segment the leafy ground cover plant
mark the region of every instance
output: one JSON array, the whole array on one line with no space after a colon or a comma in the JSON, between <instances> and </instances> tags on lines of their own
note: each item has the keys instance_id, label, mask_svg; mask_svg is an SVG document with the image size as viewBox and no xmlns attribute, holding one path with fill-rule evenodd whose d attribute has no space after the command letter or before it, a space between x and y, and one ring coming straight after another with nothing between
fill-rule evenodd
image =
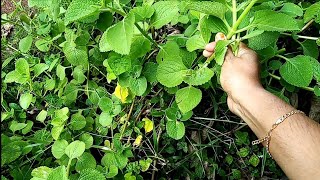
<instances>
[{"instance_id":1,"label":"leafy ground cover plant","mask_svg":"<svg viewBox=\"0 0 320 180\"><path fill-rule=\"evenodd\" d=\"M2 16L2 25L14 25L14 32L10 32L4 27L2 42L3 60L2 64L1 115L1 149L2 179L82 179L177 179L181 178L198 179L209 178L236 179L267 176L272 177L282 177L282 173L261 147L251 147L249 141L256 138L243 122L228 112L226 105L226 95L221 89L219 82L220 71L228 45L236 55L239 44L242 40L259 54L262 68L261 76L263 84L267 89L288 102L294 103L296 95L320 96L319 82L320 78L319 47L320 3L284 1L253 0L249 1L223 0L211 1L95 0L29 0L28 5L35 10L28 11L17 4L17 9L11 14ZM201 53L206 44L212 41L216 32L224 32L228 40L218 41L215 54L206 60Z\"/></svg>"}]
</instances>

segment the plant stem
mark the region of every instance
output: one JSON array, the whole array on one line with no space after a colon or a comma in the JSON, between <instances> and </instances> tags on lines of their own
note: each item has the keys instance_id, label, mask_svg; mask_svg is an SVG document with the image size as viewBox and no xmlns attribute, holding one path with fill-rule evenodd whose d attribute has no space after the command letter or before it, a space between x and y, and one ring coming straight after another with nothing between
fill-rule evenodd
<instances>
[{"instance_id":1,"label":"plant stem","mask_svg":"<svg viewBox=\"0 0 320 180\"><path fill-rule=\"evenodd\" d=\"M236 0L232 0L232 8L233 20L233 24L235 24L237 20L237 4ZM233 39L235 39L235 36L233 36Z\"/></svg>"},{"instance_id":2,"label":"plant stem","mask_svg":"<svg viewBox=\"0 0 320 180\"><path fill-rule=\"evenodd\" d=\"M300 32L302 32L308 28L314 21L314 19L311 20L302 28Z\"/></svg>"},{"instance_id":3,"label":"plant stem","mask_svg":"<svg viewBox=\"0 0 320 180\"><path fill-rule=\"evenodd\" d=\"M277 55L275 56L283 59L287 61L289 61L289 59L288 58L281 55Z\"/></svg>"},{"instance_id":4,"label":"plant stem","mask_svg":"<svg viewBox=\"0 0 320 180\"><path fill-rule=\"evenodd\" d=\"M126 119L126 121L123 128L122 132L121 132L119 140L121 140L125 131L127 125L129 120L130 120L130 119L133 109L135 101L135 98L134 98L132 103L130 109L129 113Z\"/></svg>"},{"instance_id":5,"label":"plant stem","mask_svg":"<svg viewBox=\"0 0 320 180\"><path fill-rule=\"evenodd\" d=\"M281 79L282 78L271 73L269 73L269 77L270 76L275 79L280 81ZM299 87L299 88L312 92L314 92L314 88L308 87Z\"/></svg>"},{"instance_id":6,"label":"plant stem","mask_svg":"<svg viewBox=\"0 0 320 180\"><path fill-rule=\"evenodd\" d=\"M238 27L249 12L250 10L253 6L258 0L252 0L248 6L247 6L238 19L233 25L231 31L230 30L227 36L227 39L230 39L236 32Z\"/></svg>"},{"instance_id":7,"label":"plant stem","mask_svg":"<svg viewBox=\"0 0 320 180\"><path fill-rule=\"evenodd\" d=\"M142 29L138 23L135 23L135 25L144 37L145 37L149 40L157 47L158 47L158 45L146 32Z\"/></svg>"},{"instance_id":8,"label":"plant stem","mask_svg":"<svg viewBox=\"0 0 320 180\"><path fill-rule=\"evenodd\" d=\"M70 167L72 159L69 159L66 172L67 178L69 175Z\"/></svg>"},{"instance_id":9,"label":"plant stem","mask_svg":"<svg viewBox=\"0 0 320 180\"><path fill-rule=\"evenodd\" d=\"M320 38L320 37L313 37L307 36L297 35L295 36L301 39L317 40ZM292 36L292 34L286 33L280 33L283 35Z\"/></svg>"}]
</instances>

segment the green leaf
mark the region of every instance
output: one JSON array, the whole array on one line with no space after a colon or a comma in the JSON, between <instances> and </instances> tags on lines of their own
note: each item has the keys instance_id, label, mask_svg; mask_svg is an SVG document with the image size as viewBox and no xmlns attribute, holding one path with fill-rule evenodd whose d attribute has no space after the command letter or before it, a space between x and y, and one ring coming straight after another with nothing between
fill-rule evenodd
<instances>
[{"instance_id":1,"label":"green leaf","mask_svg":"<svg viewBox=\"0 0 320 180\"><path fill-rule=\"evenodd\" d=\"M1 153L1 165L8 164L14 161L18 158L19 158L21 154L22 154L21 149L18 145L15 145L11 143L8 144L3 147L2 146Z\"/></svg>"},{"instance_id":2,"label":"green leaf","mask_svg":"<svg viewBox=\"0 0 320 180\"><path fill-rule=\"evenodd\" d=\"M109 165L111 166L107 168L106 166L107 170L108 168L108 173L106 175L107 178L111 178L115 177L118 173L118 168L114 165Z\"/></svg>"},{"instance_id":3,"label":"green leaf","mask_svg":"<svg viewBox=\"0 0 320 180\"><path fill-rule=\"evenodd\" d=\"M304 21L305 23L311 20L311 19L318 18L319 20L320 16L320 2L316 2L318 3L315 3L308 7L306 11L305 12L304 17ZM318 23L320 23L319 21Z\"/></svg>"},{"instance_id":4,"label":"green leaf","mask_svg":"<svg viewBox=\"0 0 320 180\"><path fill-rule=\"evenodd\" d=\"M9 129L13 132L18 131L26 127L28 125L24 123L19 123L16 121L12 121L10 126Z\"/></svg>"},{"instance_id":5,"label":"green leaf","mask_svg":"<svg viewBox=\"0 0 320 180\"><path fill-rule=\"evenodd\" d=\"M28 120L27 122L27 126L26 127L22 129L22 134L24 134L24 135L28 133L32 130L33 124L34 124L33 121Z\"/></svg>"},{"instance_id":6,"label":"green leaf","mask_svg":"<svg viewBox=\"0 0 320 180\"><path fill-rule=\"evenodd\" d=\"M66 174L66 170L65 166L60 166L56 168L52 171L51 172L48 176L47 180L68 180L68 178Z\"/></svg>"},{"instance_id":7,"label":"green leaf","mask_svg":"<svg viewBox=\"0 0 320 180\"><path fill-rule=\"evenodd\" d=\"M112 123L113 118L112 117L108 112L102 112L99 117L99 123L104 127L110 126Z\"/></svg>"},{"instance_id":8,"label":"green leaf","mask_svg":"<svg viewBox=\"0 0 320 180\"><path fill-rule=\"evenodd\" d=\"M248 39L250 39L259 35L263 33L265 31L261 30L255 30L251 32L242 37L243 40Z\"/></svg>"},{"instance_id":9,"label":"green leaf","mask_svg":"<svg viewBox=\"0 0 320 180\"><path fill-rule=\"evenodd\" d=\"M83 129L86 125L86 120L84 116L80 114L82 113L80 112L76 114L73 114L71 117L71 119L70 126L72 130L79 130Z\"/></svg>"},{"instance_id":10,"label":"green leaf","mask_svg":"<svg viewBox=\"0 0 320 180\"><path fill-rule=\"evenodd\" d=\"M100 3L101 3L101 0L73 0L68 7L68 8L65 15L65 25L67 25L72 22L84 19L98 12Z\"/></svg>"},{"instance_id":11,"label":"green leaf","mask_svg":"<svg viewBox=\"0 0 320 180\"><path fill-rule=\"evenodd\" d=\"M185 134L185 128L184 123L177 121L168 121L166 124L166 129L167 133L169 136L170 137L176 140L178 140L182 138Z\"/></svg>"},{"instance_id":12,"label":"green leaf","mask_svg":"<svg viewBox=\"0 0 320 180\"><path fill-rule=\"evenodd\" d=\"M85 169L80 172L80 176L79 176L78 180L104 180L106 179L104 175L99 171L95 169L93 169L87 168L89 169Z\"/></svg>"},{"instance_id":13,"label":"green leaf","mask_svg":"<svg viewBox=\"0 0 320 180\"><path fill-rule=\"evenodd\" d=\"M142 6L136 7L131 10L134 12L136 21L137 22L150 18L152 18L150 17L154 14L154 10L155 11L153 7L148 5L144 5Z\"/></svg>"},{"instance_id":14,"label":"green leaf","mask_svg":"<svg viewBox=\"0 0 320 180\"><path fill-rule=\"evenodd\" d=\"M107 59L103 62L104 66L108 69L108 65L112 71L115 75L119 75L130 70L131 68L131 59L130 59L126 57L118 57L114 56Z\"/></svg>"},{"instance_id":15,"label":"green leaf","mask_svg":"<svg viewBox=\"0 0 320 180\"><path fill-rule=\"evenodd\" d=\"M200 49L204 49L207 43L205 41L202 37L203 36L197 35L195 35L193 36L187 40L186 47L189 52L190 52Z\"/></svg>"},{"instance_id":16,"label":"green leaf","mask_svg":"<svg viewBox=\"0 0 320 180\"><path fill-rule=\"evenodd\" d=\"M104 52L112 50L120 54L125 55L129 54L133 37L134 27L134 21L135 21L133 13L129 13L125 19L120 22L117 23L106 30L102 36L100 42L100 51Z\"/></svg>"},{"instance_id":17,"label":"green leaf","mask_svg":"<svg viewBox=\"0 0 320 180\"><path fill-rule=\"evenodd\" d=\"M146 172L149 168L152 162L152 159L148 158L145 160L139 160L139 165L141 166L141 170L142 172Z\"/></svg>"},{"instance_id":18,"label":"green leaf","mask_svg":"<svg viewBox=\"0 0 320 180\"><path fill-rule=\"evenodd\" d=\"M276 32L264 32L261 34L251 38L248 40L249 44L249 47L255 50L260 50L265 48L268 47L268 46L276 43L279 37L280 33Z\"/></svg>"},{"instance_id":19,"label":"green leaf","mask_svg":"<svg viewBox=\"0 0 320 180\"><path fill-rule=\"evenodd\" d=\"M50 48L49 46L51 42L44 39L40 39L35 42L35 46L41 51L43 52L47 52L51 49Z\"/></svg>"},{"instance_id":20,"label":"green leaf","mask_svg":"<svg viewBox=\"0 0 320 180\"><path fill-rule=\"evenodd\" d=\"M257 167L260 161L258 157L256 155L252 155L249 160L249 162L252 166Z\"/></svg>"},{"instance_id":21,"label":"green leaf","mask_svg":"<svg viewBox=\"0 0 320 180\"><path fill-rule=\"evenodd\" d=\"M202 68L200 67L199 69L195 70L191 70L189 75L185 76L184 81L190 85L192 85L196 86L204 84L210 80L214 75L214 71L213 71L207 67Z\"/></svg>"},{"instance_id":22,"label":"green leaf","mask_svg":"<svg viewBox=\"0 0 320 180\"><path fill-rule=\"evenodd\" d=\"M28 0L28 3L29 7L37 6L38 7L49 7L50 3L51 5L51 0Z\"/></svg>"},{"instance_id":23,"label":"green leaf","mask_svg":"<svg viewBox=\"0 0 320 180\"><path fill-rule=\"evenodd\" d=\"M303 50L303 54L307 56L314 57L312 58L318 59L319 55L319 50L317 45L315 41L313 40L306 40L303 42L299 44L302 46Z\"/></svg>"},{"instance_id":24,"label":"green leaf","mask_svg":"<svg viewBox=\"0 0 320 180\"><path fill-rule=\"evenodd\" d=\"M255 13L255 18L252 24L254 26L261 30L270 31L276 31L280 32L287 31L292 31L299 30L299 27L297 22L293 18L288 15L282 13L278 13L274 11L270 10L260 10Z\"/></svg>"},{"instance_id":25,"label":"green leaf","mask_svg":"<svg viewBox=\"0 0 320 180\"><path fill-rule=\"evenodd\" d=\"M24 93L26 94L23 94L20 96L19 103L22 108L26 110L30 105L32 101L33 97L33 95L29 93Z\"/></svg>"},{"instance_id":26,"label":"green leaf","mask_svg":"<svg viewBox=\"0 0 320 180\"><path fill-rule=\"evenodd\" d=\"M104 112L111 112L113 107L113 102L110 98L106 97L102 97L99 101L99 105L98 103L100 109Z\"/></svg>"},{"instance_id":27,"label":"green leaf","mask_svg":"<svg viewBox=\"0 0 320 180\"><path fill-rule=\"evenodd\" d=\"M216 45L214 54L216 62L218 63L216 64L222 65L225 59L225 57L228 47L227 47L229 43L229 41L227 40L221 40L217 42Z\"/></svg>"},{"instance_id":28,"label":"green leaf","mask_svg":"<svg viewBox=\"0 0 320 180\"><path fill-rule=\"evenodd\" d=\"M231 155L227 154L226 158L225 156L225 161L230 165L231 165L233 161L233 157Z\"/></svg>"},{"instance_id":29,"label":"green leaf","mask_svg":"<svg viewBox=\"0 0 320 180\"><path fill-rule=\"evenodd\" d=\"M151 44L149 40L143 36L135 36L133 39L132 45L131 46L131 50L129 54L129 57L132 59L136 59L145 56L151 49Z\"/></svg>"},{"instance_id":30,"label":"green leaf","mask_svg":"<svg viewBox=\"0 0 320 180\"><path fill-rule=\"evenodd\" d=\"M148 82L153 83L157 81L157 77L155 72L157 72L158 64L151 62L146 63L144 64L144 68L142 72L143 74L146 78Z\"/></svg>"},{"instance_id":31,"label":"green leaf","mask_svg":"<svg viewBox=\"0 0 320 180\"><path fill-rule=\"evenodd\" d=\"M176 61L165 61L159 64L157 71L157 78L160 83L167 87L173 87L178 85L182 83L183 82L183 78L185 75L185 70L187 70L187 69L184 65L181 59L177 59Z\"/></svg>"},{"instance_id":32,"label":"green leaf","mask_svg":"<svg viewBox=\"0 0 320 180\"><path fill-rule=\"evenodd\" d=\"M95 169L96 167L96 161L92 154L87 152L84 152L78 159L78 160L75 167L76 171L81 173L84 170L89 168L90 169Z\"/></svg>"},{"instance_id":33,"label":"green leaf","mask_svg":"<svg viewBox=\"0 0 320 180\"><path fill-rule=\"evenodd\" d=\"M204 1L200 1L202 2L187 2L187 4L186 8L193 10L198 11L202 13L212 15L217 17L221 19L223 19L225 14L227 10L227 8L225 5L218 2Z\"/></svg>"},{"instance_id":34,"label":"green leaf","mask_svg":"<svg viewBox=\"0 0 320 180\"><path fill-rule=\"evenodd\" d=\"M63 49L63 51L65 55L67 60L73 65L76 66L81 65L85 68L87 68L88 64L88 60L87 47L85 46L76 46L74 42L68 42L68 41L64 44Z\"/></svg>"},{"instance_id":35,"label":"green leaf","mask_svg":"<svg viewBox=\"0 0 320 180\"><path fill-rule=\"evenodd\" d=\"M58 64L56 68L56 73L60 80L63 80L65 77L66 76L65 71L66 68L59 64Z\"/></svg>"},{"instance_id":36,"label":"green leaf","mask_svg":"<svg viewBox=\"0 0 320 180\"><path fill-rule=\"evenodd\" d=\"M179 108L182 113L185 113L192 110L193 109L200 103L202 97L202 93L201 90L198 89L191 86L187 87L186 87L177 91L176 96L176 102Z\"/></svg>"},{"instance_id":37,"label":"green leaf","mask_svg":"<svg viewBox=\"0 0 320 180\"><path fill-rule=\"evenodd\" d=\"M181 57L179 55L180 51L179 46L175 41L170 41L165 44L161 46L160 45L160 50L156 58L156 60L159 64L163 61L179 59L181 59Z\"/></svg>"},{"instance_id":38,"label":"green leaf","mask_svg":"<svg viewBox=\"0 0 320 180\"><path fill-rule=\"evenodd\" d=\"M291 58L287 59L286 63L280 68L280 73L284 80L290 84L291 84L298 87L303 87L308 86L311 82L313 75L313 70L311 62L311 57L299 55L293 58Z\"/></svg>"},{"instance_id":39,"label":"green leaf","mask_svg":"<svg viewBox=\"0 0 320 180\"><path fill-rule=\"evenodd\" d=\"M114 165L120 169L122 169L126 166L128 162L128 158L121 154L113 152L106 152L106 153L103 157L101 161L101 163L103 166L110 167L112 165Z\"/></svg>"},{"instance_id":40,"label":"green leaf","mask_svg":"<svg viewBox=\"0 0 320 180\"><path fill-rule=\"evenodd\" d=\"M209 16L205 18L204 18L202 23L204 23L209 30L213 33L216 33L221 32L225 34L229 33L228 32L228 29L224 23L221 19L214 16Z\"/></svg>"},{"instance_id":41,"label":"green leaf","mask_svg":"<svg viewBox=\"0 0 320 180\"><path fill-rule=\"evenodd\" d=\"M23 53L27 53L30 49L32 45L33 37L29 35L29 36L26 37L20 40L19 45L19 50Z\"/></svg>"},{"instance_id":42,"label":"green leaf","mask_svg":"<svg viewBox=\"0 0 320 180\"><path fill-rule=\"evenodd\" d=\"M237 153L240 157L244 157L248 156L249 152L249 148L245 147L247 148L241 148Z\"/></svg>"},{"instance_id":43,"label":"green leaf","mask_svg":"<svg viewBox=\"0 0 320 180\"><path fill-rule=\"evenodd\" d=\"M293 3L284 3L283 7L280 10L280 12L287 14L293 17L301 16L303 15L303 11L301 7Z\"/></svg>"},{"instance_id":44,"label":"green leaf","mask_svg":"<svg viewBox=\"0 0 320 180\"><path fill-rule=\"evenodd\" d=\"M69 83L69 85L68 83L65 87L65 89L63 93L65 98L65 104L68 105L69 105L77 100L79 88L74 84Z\"/></svg>"},{"instance_id":45,"label":"green leaf","mask_svg":"<svg viewBox=\"0 0 320 180\"><path fill-rule=\"evenodd\" d=\"M53 145L52 146L51 151L53 155L56 159L60 159L65 153L65 150L68 145L68 142L66 140L62 139L63 140L59 140L55 141Z\"/></svg>"},{"instance_id":46,"label":"green leaf","mask_svg":"<svg viewBox=\"0 0 320 180\"><path fill-rule=\"evenodd\" d=\"M6 83L17 82L15 83L25 84L30 78L30 74L29 65L27 61L23 58L21 58L17 60L15 64L15 70L7 74L4 81Z\"/></svg>"},{"instance_id":47,"label":"green leaf","mask_svg":"<svg viewBox=\"0 0 320 180\"><path fill-rule=\"evenodd\" d=\"M37 177L35 178L40 178L41 180L43 179L47 179L49 174L52 172L52 169L48 167L44 166L39 166L41 167L38 167L32 170L31 174L34 178Z\"/></svg>"},{"instance_id":48,"label":"green leaf","mask_svg":"<svg viewBox=\"0 0 320 180\"><path fill-rule=\"evenodd\" d=\"M158 29L165 25L169 23L173 20L175 16L177 16L179 12L179 7L178 9L179 2L175 1L159 1L152 5L152 6L154 9L155 10L153 15L151 19L151 26L153 26L157 29Z\"/></svg>"},{"instance_id":49,"label":"green leaf","mask_svg":"<svg viewBox=\"0 0 320 180\"><path fill-rule=\"evenodd\" d=\"M62 126L54 126L51 131L51 134L54 140L58 140L60 135L64 128L64 125L60 125Z\"/></svg>"},{"instance_id":50,"label":"green leaf","mask_svg":"<svg viewBox=\"0 0 320 180\"><path fill-rule=\"evenodd\" d=\"M180 49L180 57L181 57L184 64L187 68L191 68L193 64L193 63L197 57L197 53L195 51L191 52L188 51L184 49Z\"/></svg>"},{"instance_id":51,"label":"green leaf","mask_svg":"<svg viewBox=\"0 0 320 180\"><path fill-rule=\"evenodd\" d=\"M85 149L85 143L78 140L77 140L73 142L68 145L65 150L65 154L71 159L77 158L81 156L84 153Z\"/></svg>"},{"instance_id":52,"label":"green leaf","mask_svg":"<svg viewBox=\"0 0 320 180\"><path fill-rule=\"evenodd\" d=\"M86 76L84 74L83 68L82 66L78 66L76 67L75 67L72 73L73 76L76 81L81 84L86 80Z\"/></svg>"},{"instance_id":53,"label":"green leaf","mask_svg":"<svg viewBox=\"0 0 320 180\"><path fill-rule=\"evenodd\" d=\"M147 88L147 79L143 76L140 77L136 79L137 78L131 78L130 83L130 87L129 85L131 92L132 90L132 93L138 96L142 96L145 92Z\"/></svg>"},{"instance_id":54,"label":"green leaf","mask_svg":"<svg viewBox=\"0 0 320 180\"><path fill-rule=\"evenodd\" d=\"M93 138L89 133L86 133L82 134L79 138L79 140L85 143L85 148L88 149L93 145Z\"/></svg>"},{"instance_id":55,"label":"green leaf","mask_svg":"<svg viewBox=\"0 0 320 180\"><path fill-rule=\"evenodd\" d=\"M319 82L320 82L320 64L318 60L313 58L310 58L310 61L312 65L313 69L313 75L316 81Z\"/></svg>"},{"instance_id":56,"label":"green leaf","mask_svg":"<svg viewBox=\"0 0 320 180\"><path fill-rule=\"evenodd\" d=\"M48 65L44 63L39 63L41 64L37 64L33 67L34 71L34 76L36 77L43 73L45 70L49 69L49 66Z\"/></svg>"}]
</instances>

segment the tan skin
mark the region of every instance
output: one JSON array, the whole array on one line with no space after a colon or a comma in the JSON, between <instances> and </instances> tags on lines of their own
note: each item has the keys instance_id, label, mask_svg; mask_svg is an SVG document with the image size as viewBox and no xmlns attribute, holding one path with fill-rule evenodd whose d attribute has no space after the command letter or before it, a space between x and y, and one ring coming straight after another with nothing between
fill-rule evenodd
<instances>
[{"instance_id":1,"label":"tan skin","mask_svg":"<svg viewBox=\"0 0 320 180\"><path fill-rule=\"evenodd\" d=\"M258 57L255 52L241 42L238 55L236 56L228 49L222 69L220 79L222 87L228 95L228 106L231 111L243 119L259 138L264 137L278 118L287 113L296 109L271 93L265 90L261 84L259 77L259 62ZM270 152L275 160L290 179L300 179L307 180L320 179L320 124L302 114L295 114L288 118L275 129L272 133L270 144ZM205 47L203 55L207 57L212 56L215 46L217 40L222 40L226 37L221 33L216 34L216 41L209 44Z\"/></svg>"}]
</instances>

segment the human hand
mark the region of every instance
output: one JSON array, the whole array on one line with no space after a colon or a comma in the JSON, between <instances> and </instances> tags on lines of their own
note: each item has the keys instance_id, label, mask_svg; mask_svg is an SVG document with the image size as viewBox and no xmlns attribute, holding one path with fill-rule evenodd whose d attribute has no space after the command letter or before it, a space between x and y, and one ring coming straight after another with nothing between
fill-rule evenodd
<instances>
[{"instance_id":1,"label":"human hand","mask_svg":"<svg viewBox=\"0 0 320 180\"><path fill-rule=\"evenodd\" d=\"M229 47L225 57L225 60L222 66L220 77L221 86L228 95L228 105L230 110L236 114L239 114L238 110L241 105L239 101L249 94L247 93L259 89L263 89L260 82L259 73L260 73L258 57L256 53L245 45L245 44L241 42L237 56L235 56ZM215 42L209 43L205 48L202 54L206 57L209 57L213 54L217 41L226 39L225 35L221 33L217 33L215 38Z\"/></svg>"}]
</instances>

